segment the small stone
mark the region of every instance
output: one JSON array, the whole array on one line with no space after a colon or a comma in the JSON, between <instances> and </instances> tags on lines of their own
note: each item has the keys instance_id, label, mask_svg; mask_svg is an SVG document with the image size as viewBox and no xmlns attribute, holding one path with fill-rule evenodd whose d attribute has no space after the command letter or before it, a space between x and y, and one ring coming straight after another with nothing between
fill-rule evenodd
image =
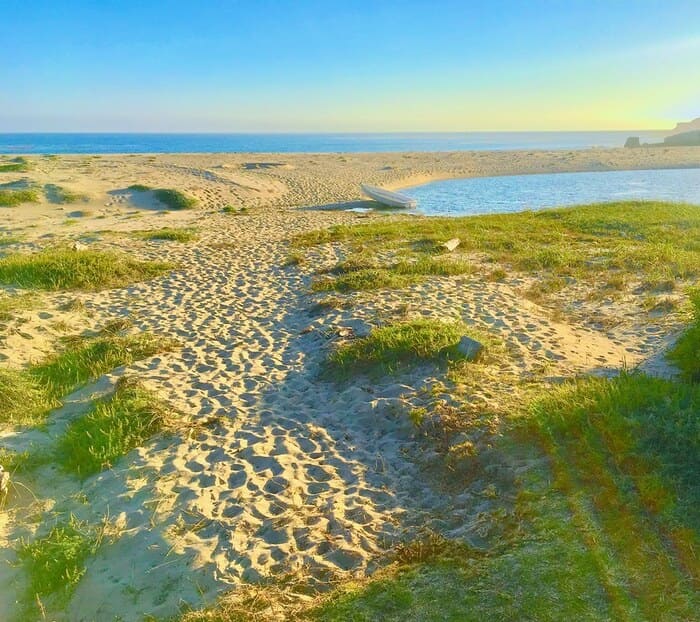
<instances>
[{"instance_id":1,"label":"small stone","mask_svg":"<svg viewBox=\"0 0 700 622\"><path fill-rule=\"evenodd\" d=\"M483 352L484 348L483 344L467 336L462 336L457 347L458 351L469 361L474 361L480 358Z\"/></svg>"},{"instance_id":2,"label":"small stone","mask_svg":"<svg viewBox=\"0 0 700 622\"><path fill-rule=\"evenodd\" d=\"M72 250L77 252L79 251L83 251L87 250L88 246L78 241L75 241L71 246Z\"/></svg>"},{"instance_id":3,"label":"small stone","mask_svg":"<svg viewBox=\"0 0 700 622\"><path fill-rule=\"evenodd\" d=\"M447 252L451 252L457 248L460 244L460 239L458 238L452 238L442 244L442 248L446 250Z\"/></svg>"}]
</instances>

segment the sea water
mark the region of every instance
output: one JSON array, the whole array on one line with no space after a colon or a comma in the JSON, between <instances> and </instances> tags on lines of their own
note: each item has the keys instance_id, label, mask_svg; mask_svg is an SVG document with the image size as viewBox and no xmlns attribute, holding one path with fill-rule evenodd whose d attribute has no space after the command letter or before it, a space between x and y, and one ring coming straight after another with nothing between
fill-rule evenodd
<instances>
[{"instance_id":1,"label":"sea water","mask_svg":"<svg viewBox=\"0 0 700 622\"><path fill-rule=\"evenodd\" d=\"M600 131L596 132L462 132L440 133L263 133L197 134L118 133L0 133L0 154L65 154L176 153L227 153L248 152L263 153L404 152L413 151L428 152L476 150L481 151L497 150L576 149L595 147L622 147L629 135L639 136L642 142L657 142L662 140L663 132L641 131Z\"/></svg>"}]
</instances>

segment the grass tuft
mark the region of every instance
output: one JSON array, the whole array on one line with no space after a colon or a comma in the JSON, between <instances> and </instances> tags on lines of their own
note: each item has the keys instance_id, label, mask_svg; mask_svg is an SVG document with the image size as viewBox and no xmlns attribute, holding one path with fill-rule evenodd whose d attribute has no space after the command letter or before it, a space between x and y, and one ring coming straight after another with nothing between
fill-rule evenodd
<instances>
[{"instance_id":1,"label":"grass tuft","mask_svg":"<svg viewBox=\"0 0 700 622\"><path fill-rule=\"evenodd\" d=\"M85 194L76 192L54 184L46 184L44 187L45 194L49 202L56 204L67 204L79 202L85 202L89 200L89 197Z\"/></svg>"},{"instance_id":2,"label":"grass tuft","mask_svg":"<svg viewBox=\"0 0 700 622\"><path fill-rule=\"evenodd\" d=\"M57 449L58 461L65 469L83 478L112 466L116 460L138 446L165 427L169 416L168 406L137 382L129 381L121 381L114 394L108 398L97 402L88 414L72 422L64 434L59 440Z\"/></svg>"},{"instance_id":3,"label":"grass tuft","mask_svg":"<svg viewBox=\"0 0 700 622\"><path fill-rule=\"evenodd\" d=\"M0 369L0 424L21 424L34 422L40 412L46 409L47 403L47 395L37 383L33 377L22 371L7 369Z\"/></svg>"},{"instance_id":4,"label":"grass tuft","mask_svg":"<svg viewBox=\"0 0 700 622\"><path fill-rule=\"evenodd\" d=\"M231 214L242 215L248 213L249 209L245 207L236 208L235 206L231 205L227 205L222 208L222 212L227 214Z\"/></svg>"},{"instance_id":5,"label":"grass tuft","mask_svg":"<svg viewBox=\"0 0 700 622\"><path fill-rule=\"evenodd\" d=\"M129 256L112 252L87 250L78 251L56 248L30 254L15 253L0 259L0 284L29 289L60 290L82 289L95 290L113 287L121 287L133 282L145 280L158 276L172 269L174 265L164 262L142 261L133 259Z\"/></svg>"},{"instance_id":6,"label":"grass tuft","mask_svg":"<svg viewBox=\"0 0 700 622\"><path fill-rule=\"evenodd\" d=\"M446 322L435 320L420 319L395 324L374 329L367 337L343 344L336 348L327 358L325 372L330 375L343 378L356 373L376 374L381 373L394 373L422 362L464 358L455 348L461 337L466 334L466 327L460 322Z\"/></svg>"},{"instance_id":7,"label":"grass tuft","mask_svg":"<svg viewBox=\"0 0 700 622\"><path fill-rule=\"evenodd\" d=\"M172 189L156 189L152 191L157 200L172 210L192 209L197 205L197 201L195 198L189 197L180 191Z\"/></svg>"},{"instance_id":8,"label":"grass tuft","mask_svg":"<svg viewBox=\"0 0 700 622\"><path fill-rule=\"evenodd\" d=\"M420 281L427 276L450 276L474 272L470 262L462 260L447 258L420 257L411 261L401 261L382 268L374 257L359 254L338 263L327 272L337 278L331 278L325 277L317 279L312 283L312 291L336 291L345 292L378 289L383 288L401 288Z\"/></svg>"},{"instance_id":9,"label":"grass tuft","mask_svg":"<svg viewBox=\"0 0 700 622\"><path fill-rule=\"evenodd\" d=\"M33 189L20 189L16 190L0 189L0 206L5 207L11 207L19 205L23 203L37 203L39 200L39 195L37 191Z\"/></svg>"},{"instance_id":10,"label":"grass tuft","mask_svg":"<svg viewBox=\"0 0 700 622\"><path fill-rule=\"evenodd\" d=\"M95 552L98 542L95 531L72 516L69 521L55 525L45 537L38 538L31 542L23 542L18 551L18 557L24 566L29 577L28 596L27 600L32 602L36 598L59 592L63 598L69 596L84 574L86 559Z\"/></svg>"},{"instance_id":11,"label":"grass tuft","mask_svg":"<svg viewBox=\"0 0 700 622\"><path fill-rule=\"evenodd\" d=\"M198 237L196 230L192 228L162 228L155 230L130 232L134 237L145 240L154 240L175 241L184 243L196 240Z\"/></svg>"},{"instance_id":12,"label":"grass tuft","mask_svg":"<svg viewBox=\"0 0 700 622\"><path fill-rule=\"evenodd\" d=\"M17 157L12 159L10 163L0 164L0 172L27 172L31 169L29 163L24 157Z\"/></svg>"}]
</instances>

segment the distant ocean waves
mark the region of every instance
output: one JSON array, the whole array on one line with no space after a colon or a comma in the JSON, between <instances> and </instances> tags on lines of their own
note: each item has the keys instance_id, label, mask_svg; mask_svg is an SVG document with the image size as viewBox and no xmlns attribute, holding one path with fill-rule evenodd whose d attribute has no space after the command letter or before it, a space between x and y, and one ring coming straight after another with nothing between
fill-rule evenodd
<instances>
[{"instance_id":1,"label":"distant ocean waves","mask_svg":"<svg viewBox=\"0 0 700 622\"><path fill-rule=\"evenodd\" d=\"M499 150L576 149L595 147L622 147L629 135L639 136L644 143L661 140L662 132L625 132L491 132L435 133L300 134L188 134L50 133L22 133L0 134L0 154L135 153L293 153L374 152Z\"/></svg>"}]
</instances>

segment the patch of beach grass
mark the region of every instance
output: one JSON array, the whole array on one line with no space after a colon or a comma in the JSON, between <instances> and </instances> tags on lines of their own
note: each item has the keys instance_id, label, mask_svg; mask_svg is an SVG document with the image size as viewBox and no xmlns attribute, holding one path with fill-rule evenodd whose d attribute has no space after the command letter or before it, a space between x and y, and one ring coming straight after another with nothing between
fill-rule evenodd
<instances>
[{"instance_id":1,"label":"patch of beach grass","mask_svg":"<svg viewBox=\"0 0 700 622\"><path fill-rule=\"evenodd\" d=\"M29 581L26 598L28 604L47 596L57 594L60 600L65 600L73 591L85 572L86 559L98 549L100 539L95 529L72 516L69 520L57 523L46 535L29 542L22 542L18 550L18 558L27 573Z\"/></svg>"},{"instance_id":2,"label":"patch of beach grass","mask_svg":"<svg viewBox=\"0 0 700 622\"><path fill-rule=\"evenodd\" d=\"M111 396L95 403L90 412L71 423L65 433L58 439L57 454L58 462L65 469L83 478L112 466L119 458L138 446L165 427L169 418L169 410L166 404L136 381L125 379L118 384L115 391Z\"/></svg>"},{"instance_id":3,"label":"patch of beach grass","mask_svg":"<svg viewBox=\"0 0 700 622\"><path fill-rule=\"evenodd\" d=\"M303 263L305 259L303 254L298 252L292 252L287 255L286 260L282 263L282 267L286 267L297 266Z\"/></svg>"},{"instance_id":4,"label":"patch of beach grass","mask_svg":"<svg viewBox=\"0 0 700 622\"><path fill-rule=\"evenodd\" d=\"M0 189L0 206L5 207L11 207L26 203L37 203L39 200L39 195L37 191L31 188L25 188L23 189Z\"/></svg>"},{"instance_id":5,"label":"patch of beach grass","mask_svg":"<svg viewBox=\"0 0 700 622\"><path fill-rule=\"evenodd\" d=\"M20 311L25 311L33 309L38 305L40 299L35 293L7 294L0 294L0 322L6 322L15 318Z\"/></svg>"},{"instance_id":6,"label":"patch of beach grass","mask_svg":"<svg viewBox=\"0 0 700 622\"><path fill-rule=\"evenodd\" d=\"M30 169L30 164L25 158L21 157L17 157L12 159L9 163L0 163L0 173L5 172L28 172Z\"/></svg>"},{"instance_id":7,"label":"patch of beach grass","mask_svg":"<svg viewBox=\"0 0 700 622\"><path fill-rule=\"evenodd\" d=\"M174 346L173 341L148 333L141 333L125 336L107 333L96 337L67 339L64 350L29 368L28 372L37 382L54 402L83 385L118 367L131 364L138 360L150 357L160 352L171 350Z\"/></svg>"},{"instance_id":8,"label":"patch of beach grass","mask_svg":"<svg viewBox=\"0 0 700 622\"><path fill-rule=\"evenodd\" d=\"M0 424L25 424L35 422L40 414L47 406L47 396L32 376L23 371L8 369L0 369Z\"/></svg>"},{"instance_id":9,"label":"patch of beach grass","mask_svg":"<svg viewBox=\"0 0 700 622\"><path fill-rule=\"evenodd\" d=\"M85 202L89 200L89 198L86 194L70 190L64 187L53 184L44 184L44 192L48 201L55 204L69 204L79 202Z\"/></svg>"},{"instance_id":10,"label":"patch of beach grass","mask_svg":"<svg viewBox=\"0 0 700 622\"><path fill-rule=\"evenodd\" d=\"M458 250L449 256L458 262L476 256L496 269L552 277L571 276L588 280L593 284L603 282L612 272L617 280L645 280L651 283L674 282L696 278L700 272L700 206L674 203L627 201L539 211L454 218L429 218L401 217L377 220L362 225L344 225L298 235L294 240L295 246L302 247L332 242L346 242L352 247L371 248L374 253L392 251L417 261L426 256L434 256L444 241L455 237L462 240ZM428 264L427 269L440 269L440 265Z\"/></svg>"},{"instance_id":11,"label":"patch of beach grass","mask_svg":"<svg viewBox=\"0 0 700 622\"><path fill-rule=\"evenodd\" d=\"M376 259L365 256L354 256L340 262L328 271L336 278L323 277L316 279L312 284L312 291L334 291L344 292L388 288L402 288L422 280L428 276L451 276L472 273L473 269L471 262L464 260L456 260L443 258L421 257L411 260L403 260L381 268Z\"/></svg>"},{"instance_id":12,"label":"patch of beach grass","mask_svg":"<svg viewBox=\"0 0 700 622\"><path fill-rule=\"evenodd\" d=\"M228 214L242 215L248 213L249 209L246 207L236 207L232 205L227 205L222 208L221 212Z\"/></svg>"},{"instance_id":13,"label":"patch of beach grass","mask_svg":"<svg viewBox=\"0 0 700 622\"><path fill-rule=\"evenodd\" d=\"M176 344L171 340L148 333L141 333L133 335L121 335L107 332L94 337L64 338L62 350L23 370L0 370L0 424L29 425L42 422L50 411L60 406L63 397L114 369L174 348Z\"/></svg>"},{"instance_id":14,"label":"patch of beach grass","mask_svg":"<svg viewBox=\"0 0 700 622\"><path fill-rule=\"evenodd\" d=\"M700 382L700 290L695 290L691 295L691 301L694 311L694 322L678 340L668 353L669 360L678 367L685 379L692 382Z\"/></svg>"},{"instance_id":15,"label":"patch of beach grass","mask_svg":"<svg viewBox=\"0 0 700 622\"><path fill-rule=\"evenodd\" d=\"M21 235L5 234L0 234L0 247L8 246L22 242L25 237Z\"/></svg>"},{"instance_id":16,"label":"patch of beach grass","mask_svg":"<svg viewBox=\"0 0 700 622\"><path fill-rule=\"evenodd\" d=\"M197 199L190 197L179 191L174 189L156 189L152 191L155 198L161 203L171 210L176 210L193 209L197 204Z\"/></svg>"},{"instance_id":17,"label":"patch of beach grass","mask_svg":"<svg viewBox=\"0 0 700 622\"><path fill-rule=\"evenodd\" d=\"M131 184L127 189L131 191L138 192L147 192L153 190L150 186L142 184Z\"/></svg>"},{"instance_id":18,"label":"patch of beach grass","mask_svg":"<svg viewBox=\"0 0 700 622\"><path fill-rule=\"evenodd\" d=\"M325 374L342 378L358 373L376 374L381 373L396 373L421 362L434 361L457 360L464 358L458 351L456 347L461 337L467 333L466 327L460 322L446 322L435 320L419 319L385 326L373 329L368 336L342 344L328 355L326 365Z\"/></svg>"},{"instance_id":19,"label":"patch of beach grass","mask_svg":"<svg viewBox=\"0 0 700 622\"><path fill-rule=\"evenodd\" d=\"M345 293L355 291L389 288L403 288L420 281L422 277L415 275L397 274L387 270L379 269L361 270L344 274L335 278L326 277L315 279L312 283L311 288L313 292L334 291Z\"/></svg>"},{"instance_id":20,"label":"patch of beach grass","mask_svg":"<svg viewBox=\"0 0 700 622\"><path fill-rule=\"evenodd\" d=\"M175 241L184 243L196 240L198 237L197 230L193 228L163 228L155 230L139 231L130 232L134 237L145 240L154 241Z\"/></svg>"},{"instance_id":21,"label":"patch of beach grass","mask_svg":"<svg viewBox=\"0 0 700 622\"><path fill-rule=\"evenodd\" d=\"M172 270L174 266L170 263L150 261L140 261L123 254L107 251L95 251L91 250L77 251L59 248L54 248L31 254L15 253L0 259L0 284L29 289L60 290L84 289L89 290L122 287L131 283L150 279Z\"/></svg>"}]
</instances>

